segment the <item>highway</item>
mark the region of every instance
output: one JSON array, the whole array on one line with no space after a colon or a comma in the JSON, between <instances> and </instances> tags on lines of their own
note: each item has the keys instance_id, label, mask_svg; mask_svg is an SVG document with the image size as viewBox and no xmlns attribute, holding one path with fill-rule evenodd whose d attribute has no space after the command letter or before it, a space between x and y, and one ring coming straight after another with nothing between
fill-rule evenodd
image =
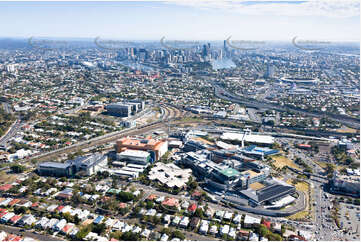
<instances>
[{"instance_id":1,"label":"highway","mask_svg":"<svg viewBox=\"0 0 361 242\"><path fill-rule=\"evenodd\" d=\"M330 217L332 209L328 211L328 207L332 205L331 198L334 196L324 191L324 187L328 181L323 175L325 170L321 167L308 156L304 153L290 147L289 152L291 154L291 158L299 157L309 165L313 170L314 175L313 178L307 181L313 186L312 200L314 211L314 225L313 231L315 234L315 239L318 240L330 241L333 240L342 240L342 231L338 229L335 223L331 217Z\"/></svg>"},{"instance_id":2,"label":"highway","mask_svg":"<svg viewBox=\"0 0 361 242\"><path fill-rule=\"evenodd\" d=\"M308 111L300 109L289 107L283 107L278 104L254 100L249 99L245 100L240 97L233 94L225 90L216 84L212 80L211 83L215 89L215 95L219 98L233 102L243 104L249 107L257 108L262 109L271 109L282 112L290 111L298 113L309 116L314 117L323 118L321 117L327 116L331 120L339 122L345 125L353 128L360 129L360 120L350 117L342 115L336 115L328 113L324 113L322 114Z\"/></svg>"},{"instance_id":3,"label":"highway","mask_svg":"<svg viewBox=\"0 0 361 242\"><path fill-rule=\"evenodd\" d=\"M0 145L5 145L12 137L16 135L16 134L21 128L22 124L20 120L18 118L9 129L6 134L1 137L0 140Z\"/></svg>"},{"instance_id":4,"label":"highway","mask_svg":"<svg viewBox=\"0 0 361 242\"><path fill-rule=\"evenodd\" d=\"M12 113L12 107L9 103L5 102L2 102L3 107L6 113Z\"/></svg>"}]
</instances>

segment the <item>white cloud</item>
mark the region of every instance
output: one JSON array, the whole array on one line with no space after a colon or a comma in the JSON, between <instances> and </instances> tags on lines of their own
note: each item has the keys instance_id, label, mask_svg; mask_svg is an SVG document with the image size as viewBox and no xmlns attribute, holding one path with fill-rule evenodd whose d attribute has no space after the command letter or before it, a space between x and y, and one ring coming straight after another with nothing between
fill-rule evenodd
<instances>
[{"instance_id":1,"label":"white cloud","mask_svg":"<svg viewBox=\"0 0 361 242\"><path fill-rule=\"evenodd\" d=\"M359 16L360 14L360 4L359 0L316 0L294 1L274 1L264 0L257 1L235 0L199 0L201 1L193 0L172 0L165 3L171 4L175 4L203 9L215 9L235 12L244 15L258 15L291 16L320 16L338 18L345 18Z\"/></svg>"}]
</instances>

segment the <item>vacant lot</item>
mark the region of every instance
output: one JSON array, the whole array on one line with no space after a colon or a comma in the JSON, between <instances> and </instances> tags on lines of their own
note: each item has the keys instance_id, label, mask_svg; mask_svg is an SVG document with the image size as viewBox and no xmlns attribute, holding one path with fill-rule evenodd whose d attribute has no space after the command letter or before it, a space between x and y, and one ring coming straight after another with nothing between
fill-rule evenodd
<instances>
[{"instance_id":1,"label":"vacant lot","mask_svg":"<svg viewBox=\"0 0 361 242\"><path fill-rule=\"evenodd\" d=\"M316 162L317 164L324 169L328 168L327 167L328 162L327 164L327 162L317 161ZM340 171L341 169L346 168L345 166L339 165L335 165L336 170Z\"/></svg>"},{"instance_id":2,"label":"vacant lot","mask_svg":"<svg viewBox=\"0 0 361 242\"><path fill-rule=\"evenodd\" d=\"M288 217L288 219L295 220L301 220L307 218L307 217L309 214L309 212L307 211L302 211L300 212L299 212Z\"/></svg>"},{"instance_id":3,"label":"vacant lot","mask_svg":"<svg viewBox=\"0 0 361 242\"><path fill-rule=\"evenodd\" d=\"M290 180L287 180L287 183L295 186L296 188L296 190L301 191L307 194L309 189L309 184L305 182L299 182L294 185L292 182L292 179L288 179Z\"/></svg>"},{"instance_id":4,"label":"vacant lot","mask_svg":"<svg viewBox=\"0 0 361 242\"><path fill-rule=\"evenodd\" d=\"M253 183L249 185L250 188L254 190L258 190L263 188L266 187L262 184L258 182L254 183Z\"/></svg>"},{"instance_id":5,"label":"vacant lot","mask_svg":"<svg viewBox=\"0 0 361 242\"><path fill-rule=\"evenodd\" d=\"M10 184L11 183L15 182L17 178L18 177L14 174L8 174L4 171L1 171L0 174L0 182L1 184L6 183Z\"/></svg>"},{"instance_id":6,"label":"vacant lot","mask_svg":"<svg viewBox=\"0 0 361 242\"><path fill-rule=\"evenodd\" d=\"M355 129L350 128L346 127L344 127L336 130L337 132L346 133L357 133L357 130Z\"/></svg>"},{"instance_id":7,"label":"vacant lot","mask_svg":"<svg viewBox=\"0 0 361 242\"><path fill-rule=\"evenodd\" d=\"M273 161L273 165L277 167L278 168L282 169L284 166L288 166L295 169L300 169L295 163L286 157L285 156L277 155L279 156L274 156L272 157Z\"/></svg>"}]
</instances>

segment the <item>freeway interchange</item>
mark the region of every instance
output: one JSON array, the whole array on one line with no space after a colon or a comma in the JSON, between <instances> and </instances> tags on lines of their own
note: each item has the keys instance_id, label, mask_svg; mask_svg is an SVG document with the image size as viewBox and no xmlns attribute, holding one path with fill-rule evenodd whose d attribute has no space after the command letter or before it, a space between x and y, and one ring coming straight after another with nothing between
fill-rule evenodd
<instances>
[{"instance_id":1,"label":"freeway interchange","mask_svg":"<svg viewBox=\"0 0 361 242\"><path fill-rule=\"evenodd\" d=\"M230 101L235 103L239 103L247 106L248 107L263 109L271 109L282 112L290 111L294 112L313 117L317 117L320 118L325 116L334 121L336 121L353 128L360 129L360 120L355 118L349 117L345 115L338 115L322 112L324 113L320 113L312 112L305 110L297 108L280 106L280 105L256 100L252 99L252 100L248 99L246 100L241 97L237 96L226 90L222 88L212 81L211 82L215 91L215 95L219 98Z\"/></svg>"}]
</instances>

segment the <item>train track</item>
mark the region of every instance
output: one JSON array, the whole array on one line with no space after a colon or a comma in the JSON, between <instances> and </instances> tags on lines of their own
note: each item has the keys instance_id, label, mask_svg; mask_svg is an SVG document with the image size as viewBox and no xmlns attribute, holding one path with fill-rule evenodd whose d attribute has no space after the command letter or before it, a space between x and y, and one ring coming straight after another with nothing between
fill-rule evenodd
<instances>
[{"instance_id":1,"label":"train track","mask_svg":"<svg viewBox=\"0 0 361 242\"><path fill-rule=\"evenodd\" d=\"M68 153L89 147L94 146L105 144L115 141L120 138L123 137L128 136L139 135L146 132L163 127L165 125L161 122L160 122L148 126L148 125L142 128L138 128L121 132L112 135L108 135L108 137L100 137L94 138L97 140L86 141L88 142L83 142L66 147L46 153L30 157L28 160L37 159L35 160L42 161L47 160L53 157L59 157L60 154Z\"/></svg>"},{"instance_id":2,"label":"train track","mask_svg":"<svg viewBox=\"0 0 361 242\"><path fill-rule=\"evenodd\" d=\"M35 159L39 161L49 160L54 157L59 157L60 154L69 153L82 149L90 147L109 143L117 140L122 137L139 135L150 131L165 127L164 121L170 122L174 121L174 119L183 117L181 111L173 107L169 107L164 105L160 107L163 110L161 120L138 128L134 128L120 131L115 133L107 134L103 136L95 138L91 140L85 141L69 146L65 147L52 151L46 153L33 156L26 159L26 161Z\"/></svg>"}]
</instances>

